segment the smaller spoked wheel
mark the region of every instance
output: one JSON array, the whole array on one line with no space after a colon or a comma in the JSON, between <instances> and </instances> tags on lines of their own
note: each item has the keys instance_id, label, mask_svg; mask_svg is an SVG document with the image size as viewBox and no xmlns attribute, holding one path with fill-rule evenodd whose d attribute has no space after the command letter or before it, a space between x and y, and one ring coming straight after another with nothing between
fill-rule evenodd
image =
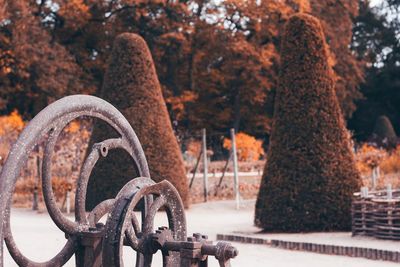
<instances>
[{"instance_id":1,"label":"smaller spoked wheel","mask_svg":"<svg viewBox=\"0 0 400 267\"><path fill-rule=\"evenodd\" d=\"M124 266L123 255L123 246L130 246L133 250L137 252L136 267L146 267L151 266L153 255L155 252L149 245L152 234L154 230L154 221L158 211L162 210L167 213L168 223L168 227L171 231L173 240L178 241L184 241L186 238L186 222L182 200L174 186L169 182L165 180L156 184L151 180L147 178L136 178L127 184L122 188L115 201L113 209L109 214L106 225L103 242L103 266L117 267ZM140 206L141 200L149 197L154 199L150 205L143 220L140 226L134 211ZM163 266L179 266L180 259L178 253L173 252L168 255L163 257Z\"/></svg>"}]
</instances>

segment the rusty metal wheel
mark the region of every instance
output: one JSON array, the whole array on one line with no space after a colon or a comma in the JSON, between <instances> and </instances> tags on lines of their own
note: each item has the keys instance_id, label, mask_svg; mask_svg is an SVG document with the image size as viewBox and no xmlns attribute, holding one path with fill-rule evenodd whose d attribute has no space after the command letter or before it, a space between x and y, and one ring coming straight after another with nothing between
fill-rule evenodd
<instances>
[{"instance_id":1,"label":"rusty metal wheel","mask_svg":"<svg viewBox=\"0 0 400 267\"><path fill-rule=\"evenodd\" d=\"M93 209L87 217L85 210L86 192L88 180L91 172L99 157L105 157L110 149L120 148L125 150L131 157L141 176L150 177L146 160L138 139L129 123L117 109L107 102L97 97L84 95L76 95L63 98L50 105L40 112L25 128L12 148L2 170L0 177L0 267L3 267L3 238L11 255L17 264L21 266L61 266L67 262L76 251L76 234L89 228L91 224L95 224L99 218L99 214L104 214L110 211L115 200L106 200ZM43 159L43 192L46 206L51 217L57 227L69 236L66 245L57 255L48 261L39 263L30 260L21 253L14 240L10 228L10 205L16 181L32 150L39 141L48 136ZM106 122L119 134L119 138L108 139L94 145L87 157L82 168L78 181L75 206L75 221L70 220L64 216L56 204L51 184L51 159L55 144L60 133L69 122L81 116L95 117ZM147 205L151 205L151 199L147 198Z\"/></svg>"},{"instance_id":2,"label":"rusty metal wheel","mask_svg":"<svg viewBox=\"0 0 400 267\"><path fill-rule=\"evenodd\" d=\"M154 220L158 211L162 210L166 212L169 225L168 227L171 231L173 240L178 241L186 241L186 221L183 204L175 187L169 182L165 180L156 184L151 180L147 178L133 179L119 193L112 211L109 215L106 225L105 233L103 241L103 266L114 267L119 267L124 266L123 259L123 246L127 245L140 254L143 260L139 257L137 257L136 267L147 267L151 266L154 251L149 246L149 238L154 230ZM141 199L152 196L154 199L150 206L140 229L134 211ZM172 252L168 255L163 255L163 266L179 266L180 262L179 253Z\"/></svg>"}]
</instances>

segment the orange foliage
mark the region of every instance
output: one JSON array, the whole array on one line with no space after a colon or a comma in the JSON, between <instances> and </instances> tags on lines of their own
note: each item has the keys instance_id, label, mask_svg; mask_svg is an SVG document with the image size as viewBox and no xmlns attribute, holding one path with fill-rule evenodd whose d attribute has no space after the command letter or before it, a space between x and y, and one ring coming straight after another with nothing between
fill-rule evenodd
<instances>
[{"instance_id":1,"label":"orange foliage","mask_svg":"<svg viewBox=\"0 0 400 267\"><path fill-rule=\"evenodd\" d=\"M292 0L293 4L297 6L297 10L300 12L307 13L308 11L308 13L312 11L310 1L308 0Z\"/></svg>"},{"instance_id":2,"label":"orange foliage","mask_svg":"<svg viewBox=\"0 0 400 267\"><path fill-rule=\"evenodd\" d=\"M370 175L371 172L374 167L378 166L381 160L384 156L385 155L385 151L369 145L367 144L363 144L361 148L357 150L356 157L356 166L362 175Z\"/></svg>"},{"instance_id":3,"label":"orange foliage","mask_svg":"<svg viewBox=\"0 0 400 267\"><path fill-rule=\"evenodd\" d=\"M259 160L260 156L264 155L264 151L262 147L262 141L256 139L252 136L240 132L235 135L236 139L236 144L238 156L239 161L254 161ZM232 143L230 139L224 139L223 147L229 150L232 148Z\"/></svg>"},{"instance_id":4,"label":"orange foliage","mask_svg":"<svg viewBox=\"0 0 400 267\"><path fill-rule=\"evenodd\" d=\"M65 178L61 177L53 177L52 180L52 188L55 195L58 200L61 200L65 195L67 191L71 191L73 187L73 184Z\"/></svg>"},{"instance_id":5,"label":"orange foliage","mask_svg":"<svg viewBox=\"0 0 400 267\"><path fill-rule=\"evenodd\" d=\"M4 135L8 133L13 133L11 134L19 133L23 128L25 124L17 110L12 111L9 115L1 116L0 119L0 135Z\"/></svg>"},{"instance_id":6,"label":"orange foliage","mask_svg":"<svg viewBox=\"0 0 400 267\"><path fill-rule=\"evenodd\" d=\"M338 77L337 90L340 103L347 117L356 109L353 100L360 96L357 92L361 69L349 49L352 33L352 19L357 15L358 1L343 0L340 5L332 5L333 1L299 0L252 1L232 0L221 1L216 5L210 5L205 2L177 1L172 3L164 0L147 1L139 0L105 1L69 0L39 1L12 0L0 7L0 17L9 19L0 33L0 110L4 112L6 108L18 108L23 114L32 115L47 104L62 96L75 93L92 94L99 90L111 48L111 43L119 33L126 32L143 33L153 55L159 79L177 125L177 131L189 124L194 129L200 129L207 125L207 130L220 131L231 126L233 121L239 122L242 130L254 136L261 136L269 132L271 121L267 117L273 108L274 90L277 84L279 61L279 44L283 24L292 13L301 12L312 13L321 19L332 50L331 62ZM50 8L47 2L53 3Z\"/></svg>"},{"instance_id":7,"label":"orange foliage","mask_svg":"<svg viewBox=\"0 0 400 267\"><path fill-rule=\"evenodd\" d=\"M14 62L13 56L11 50L7 50L3 49L4 50L0 51L0 70L1 74L5 75L11 73L12 71L11 67Z\"/></svg>"},{"instance_id":8,"label":"orange foliage","mask_svg":"<svg viewBox=\"0 0 400 267\"><path fill-rule=\"evenodd\" d=\"M383 158L381 163L380 166L381 170L385 173L399 173L400 171L400 146L397 146L395 150L390 153L387 157Z\"/></svg>"},{"instance_id":9,"label":"orange foliage","mask_svg":"<svg viewBox=\"0 0 400 267\"><path fill-rule=\"evenodd\" d=\"M400 145L395 150L389 151L371 146L365 143L356 153L356 165L362 175L363 181L363 186L372 187L372 182L371 177L373 168L379 166L380 172L380 176L376 183L376 189L380 190L384 189L387 184L391 184L395 188L400 188L400 182L398 178L400 171Z\"/></svg>"},{"instance_id":10,"label":"orange foliage","mask_svg":"<svg viewBox=\"0 0 400 267\"><path fill-rule=\"evenodd\" d=\"M15 194L24 195L29 195L34 192L35 187L40 195L42 192L42 188L41 183L38 183L37 179L36 179L32 177L28 177L30 178L21 179L17 180L17 182L15 188ZM55 196L58 201L62 200L65 196L66 192L72 190L74 186L71 181L69 181L64 177L53 177L52 180L52 189Z\"/></svg>"},{"instance_id":11,"label":"orange foliage","mask_svg":"<svg viewBox=\"0 0 400 267\"><path fill-rule=\"evenodd\" d=\"M83 0L67 0L61 7L59 11L59 14L63 17L68 17L69 19L67 20L68 26L72 28L73 29L77 29L83 24L90 18L89 9L89 7L85 4Z\"/></svg>"},{"instance_id":12,"label":"orange foliage","mask_svg":"<svg viewBox=\"0 0 400 267\"><path fill-rule=\"evenodd\" d=\"M32 193L36 186L38 188L41 193L41 188L42 187L38 186L36 179L35 179L31 177L29 178L21 179L17 180L15 187L15 193L18 194L27 194Z\"/></svg>"},{"instance_id":13,"label":"orange foliage","mask_svg":"<svg viewBox=\"0 0 400 267\"><path fill-rule=\"evenodd\" d=\"M367 144L363 144L363 146L358 150L356 154L357 166L360 172L365 175L370 175L373 168L379 166L382 173L387 174L391 174L400 172L400 146L397 146L397 148L391 152L386 151L386 150L374 147Z\"/></svg>"},{"instance_id":14,"label":"orange foliage","mask_svg":"<svg viewBox=\"0 0 400 267\"><path fill-rule=\"evenodd\" d=\"M191 155L195 157L197 157L201 151L202 147L201 148L202 143L201 141L191 140L187 143L186 147L187 145L186 151Z\"/></svg>"},{"instance_id":15,"label":"orange foliage","mask_svg":"<svg viewBox=\"0 0 400 267\"><path fill-rule=\"evenodd\" d=\"M69 134L75 134L71 136L75 136L81 139L82 140L88 140L90 136L90 132L81 121L77 120L75 120L71 122L65 127L64 131Z\"/></svg>"},{"instance_id":16,"label":"orange foliage","mask_svg":"<svg viewBox=\"0 0 400 267\"><path fill-rule=\"evenodd\" d=\"M78 130L79 132L80 126L79 122L75 121L72 121L65 129L66 132L71 133L76 133Z\"/></svg>"},{"instance_id":17,"label":"orange foliage","mask_svg":"<svg viewBox=\"0 0 400 267\"><path fill-rule=\"evenodd\" d=\"M198 97L197 93L190 91L185 91L180 95L176 96L172 96L165 99L166 103L170 104L173 111L174 111L175 117L177 120L181 120L183 118L185 110L185 104L189 102L194 102Z\"/></svg>"}]
</instances>

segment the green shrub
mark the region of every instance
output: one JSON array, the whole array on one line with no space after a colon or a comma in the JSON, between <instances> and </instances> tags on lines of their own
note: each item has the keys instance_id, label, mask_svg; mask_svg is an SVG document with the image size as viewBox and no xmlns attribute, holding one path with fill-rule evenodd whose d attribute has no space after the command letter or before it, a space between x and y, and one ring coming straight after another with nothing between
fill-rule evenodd
<instances>
[{"instance_id":1,"label":"green shrub","mask_svg":"<svg viewBox=\"0 0 400 267\"><path fill-rule=\"evenodd\" d=\"M384 116L380 116L376 120L372 136L372 140L376 142L379 146L383 146L388 148L392 148L396 147L397 141L397 136L391 122L388 117Z\"/></svg>"},{"instance_id":2,"label":"green shrub","mask_svg":"<svg viewBox=\"0 0 400 267\"><path fill-rule=\"evenodd\" d=\"M118 108L131 124L136 133L145 153L149 166L151 178L158 182L165 179L170 181L178 190L182 199L186 206L188 205L188 184L182 156L176 138L174 134L150 52L144 40L136 34L126 33L118 36L115 41L108 69L105 76L101 97ZM138 176L127 153L112 150L106 158L100 160L96 166L89 181L88 190L87 208L91 209L98 203L103 200L114 197L123 185L130 180ZM97 122L94 127L91 143L97 142L110 137L111 129L103 123Z\"/></svg>"},{"instance_id":3,"label":"green shrub","mask_svg":"<svg viewBox=\"0 0 400 267\"><path fill-rule=\"evenodd\" d=\"M328 52L321 26L318 20L309 15L298 14L291 17L285 27L281 47L281 67L275 103L274 117L267 160L256 204L255 217L255 225L267 231L285 231L290 232L344 230L350 229L351 217L350 212L352 193L359 189L360 181L351 150L350 141L335 94L332 70L328 62Z\"/></svg>"}]
</instances>

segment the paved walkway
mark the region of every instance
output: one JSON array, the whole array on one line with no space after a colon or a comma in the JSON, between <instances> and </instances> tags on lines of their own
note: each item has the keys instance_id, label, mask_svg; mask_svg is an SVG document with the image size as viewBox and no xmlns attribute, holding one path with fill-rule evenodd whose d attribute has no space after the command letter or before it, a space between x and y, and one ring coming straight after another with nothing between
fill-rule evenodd
<instances>
[{"instance_id":1,"label":"paved walkway","mask_svg":"<svg viewBox=\"0 0 400 267\"><path fill-rule=\"evenodd\" d=\"M233 243L239 250L239 256L232 261L232 266L265 267L315 267L319 266L330 267L342 266L351 267L369 267L398 266L398 264L382 261L375 261L359 258L325 255L306 252L285 250L262 245ZM222 201L192 205L191 209L187 211L188 233L200 232L208 235L214 241L217 233L237 233L249 235L257 235L258 228L252 226L254 201L245 201L240 210L236 210L234 202L230 201ZM47 213L39 213L27 210L13 209L11 213L11 219L12 228L17 244L25 255L32 259L39 261L47 260L58 252L65 242L64 235L52 222ZM351 242L386 248L398 249L398 243L394 242L360 238L352 239L348 233L330 233L328 234L312 234L300 235L274 234L274 238L278 238L297 240L303 240L331 242ZM156 219L156 226L166 225L166 218L165 214L159 214ZM134 255L127 249L125 255L126 262L133 261ZM10 256L6 254L5 267L14 266ZM161 266L161 256L157 255L154 266ZM218 263L211 257L209 266L217 267ZM70 259L67 266L74 266L74 260ZM271 238L271 234L266 236Z\"/></svg>"}]
</instances>

